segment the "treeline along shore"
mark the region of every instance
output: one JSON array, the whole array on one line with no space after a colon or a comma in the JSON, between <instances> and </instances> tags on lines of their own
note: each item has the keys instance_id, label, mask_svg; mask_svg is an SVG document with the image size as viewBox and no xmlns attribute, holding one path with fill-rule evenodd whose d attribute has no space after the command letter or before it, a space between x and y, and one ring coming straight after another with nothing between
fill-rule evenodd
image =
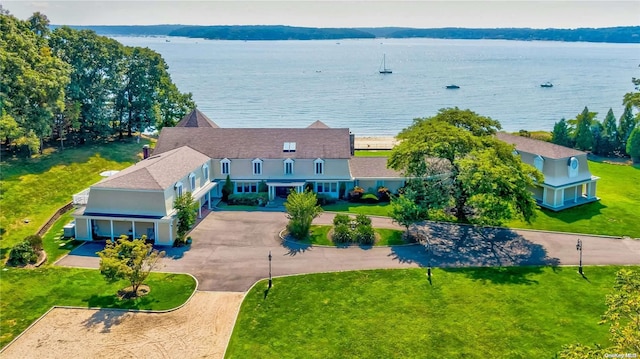
<instances>
[{"instance_id":1,"label":"treeline along shore","mask_svg":"<svg viewBox=\"0 0 640 359\"><path fill-rule=\"evenodd\" d=\"M129 26L70 26L76 29L87 29L92 30L101 35L142 36L174 36L223 40L310 40L376 38L425 38L448 39L490 39L532 41L598 42L617 43L640 43L640 26L566 29L498 28L485 29L475 28L406 28L392 27L370 28L323 28L297 27L278 25L194 26L178 25L157 25L143 26L131 25Z\"/></svg>"}]
</instances>

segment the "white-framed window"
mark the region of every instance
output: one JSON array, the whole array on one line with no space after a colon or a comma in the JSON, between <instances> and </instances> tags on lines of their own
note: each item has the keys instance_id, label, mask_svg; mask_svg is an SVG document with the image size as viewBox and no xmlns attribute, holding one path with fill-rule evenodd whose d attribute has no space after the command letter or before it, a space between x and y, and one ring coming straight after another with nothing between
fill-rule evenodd
<instances>
[{"instance_id":1,"label":"white-framed window","mask_svg":"<svg viewBox=\"0 0 640 359\"><path fill-rule=\"evenodd\" d=\"M261 159L257 158L252 161L253 175L261 175L262 173L262 166L263 162Z\"/></svg>"},{"instance_id":2,"label":"white-framed window","mask_svg":"<svg viewBox=\"0 0 640 359\"><path fill-rule=\"evenodd\" d=\"M319 193L337 193L338 189L338 185L337 182L317 182L316 185L316 192Z\"/></svg>"},{"instance_id":3,"label":"white-framed window","mask_svg":"<svg viewBox=\"0 0 640 359\"><path fill-rule=\"evenodd\" d=\"M295 152L296 150L296 142L284 142L283 145L283 152Z\"/></svg>"},{"instance_id":4,"label":"white-framed window","mask_svg":"<svg viewBox=\"0 0 640 359\"><path fill-rule=\"evenodd\" d=\"M294 161L292 159L288 158L285 160L284 161L284 173L285 175L289 175L293 174L294 165Z\"/></svg>"},{"instance_id":5,"label":"white-framed window","mask_svg":"<svg viewBox=\"0 0 640 359\"><path fill-rule=\"evenodd\" d=\"M225 175L229 175L230 173L230 165L231 161L227 158L220 160L221 170L221 174Z\"/></svg>"},{"instance_id":6,"label":"white-framed window","mask_svg":"<svg viewBox=\"0 0 640 359\"><path fill-rule=\"evenodd\" d=\"M236 187L235 189L236 193L257 193L258 191L258 183L256 182L236 182Z\"/></svg>"},{"instance_id":7,"label":"white-framed window","mask_svg":"<svg viewBox=\"0 0 640 359\"><path fill-rule=\"evenodd\" d=\"M178 197L182 196L183 192L183 183L181 182L177 182L174 187L175 188L176 196L177 197Z\"/></svg>"},{"instance_id":8,"label":"white-framed window","mask_svg":"<svg viewBox=\"0 0 640 359\"><path fill-rule=\"evenodd\" d=\"M208 164L204 164L202 167L203 177L204 181L207 182L209 181L210 177L210 173Z\"/></svg>"},{"instance_id":9,"label":"white-framed window","mask_svg":"<svg viewBox=\"0 0 640 359\"><path fill-rule=\"evenodd\" d=\"M189 179L190 188L191 192L194 192L196 187L196 176L194 173L190 173L188 177Z\"/></svg>"},{"instance_id":10,"label":"white-framed window","mask_svg":"<svg viewBox=\"0 0 640 359\"><path fill-rule=\"evenodd\" d=\"M534 167L540 171L541 172L543 171L544 161L543 157L539 155L535 155L537 156L534 159Z\"/></svg>"},{"instance_id":11,"label":"white-framed window","mask_svg":"<svg viewBox=\"0 0 640 359\"><path fill-rule=\"evenodd\" d=\"M322 175L324 172L324 160L323 160L319 158L314 161L314 173L317 175Z\"/></svg>"}]
</instances>

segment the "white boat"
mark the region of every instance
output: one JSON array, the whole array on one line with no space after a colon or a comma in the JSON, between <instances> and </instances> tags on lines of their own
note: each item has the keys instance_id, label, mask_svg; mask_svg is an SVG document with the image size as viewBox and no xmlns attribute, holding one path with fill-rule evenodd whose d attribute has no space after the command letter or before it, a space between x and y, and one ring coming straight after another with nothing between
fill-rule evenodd
<instances>
[{"instance_id":1,"label":"white boat","mask_svg":"<svg viewBox=\"0 0 640 359\"><path fill-rule=\"evenodd\" d=\"M387 54L383 55L383 59L379 71L380 74L391 74L392 72L392 70L391 69L386 67L386 55Z\"/></svg>"}]
</instances>

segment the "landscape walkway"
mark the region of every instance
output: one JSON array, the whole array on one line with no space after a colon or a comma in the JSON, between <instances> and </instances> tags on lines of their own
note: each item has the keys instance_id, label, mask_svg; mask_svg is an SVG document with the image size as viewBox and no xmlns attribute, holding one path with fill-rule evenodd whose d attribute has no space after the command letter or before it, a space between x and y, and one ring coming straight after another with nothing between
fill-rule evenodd
<instances>
[{"instance_id":1,"label":"landscape walkway","mask_svg":"<svg viewBox=\"0 0 640 359\"><path fill-rule=\"evenodd\" d=\"M429 223L419 228L430 239L431 249L428 254L423 245L414 245L383 247L357 247L342 248L311 246L280 240L278 233L285 228L287 222L286 213L280 212L213 211L206 216L191 233L194 242L190 247L176 248L163 248L168 252L161 271L192 273L199 281L198 289L202 291L222 291L245 292L258 280L268 277L269 269L268 254L272 253L272 276L333 271L385 268L436 267L542 265L578 265L579 255L575 247L578 237L583 241L583 265L640 265L640 241L583 235L499 229L492 229L437 223ZM63 266L98 268L99 259L95 254L103 244L99 243L86 243L56 263ZM373 227L401 229L388 218L372 217ZM330 224L335 214L324 213L313 222L319 224Z\"/></svg>"}]
</instances>

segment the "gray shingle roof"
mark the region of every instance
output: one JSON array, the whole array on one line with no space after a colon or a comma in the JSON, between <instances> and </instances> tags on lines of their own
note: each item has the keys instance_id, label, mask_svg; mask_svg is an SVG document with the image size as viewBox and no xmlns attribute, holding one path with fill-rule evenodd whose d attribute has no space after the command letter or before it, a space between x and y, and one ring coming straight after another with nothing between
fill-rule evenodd
<instances>
[{"instance_id":1,"label":"gray shingle roof","mask_svg":"<svg viewBox=\"0 0 640 359\"><path fill-rule=\"evenodd\" d=\"M196 108L176 124L176 127L188 127L209 128L216 128L220 127L216 124L205 115Z\"/></svg>"},{"instance_id":2,"label":"gray shingle roof","mask_svg":"<svg viewBox=\"0 0 640 359\"><path fill-rule=\"evenodd\" d=\"M214 159L226 158L233 159L261 158L268 159L301 158L309 159L322 158L350 158L349 129L317 128L210 128L194 128L176 127L172 128L164 127L161 132L154 153L162 153L186 145ZM296 152L283 152L283 146L285 142L296 142Z\"/></svg>"},{"instance_id":3,"label":"gray shingle roof","mask_svg":"<svg viewBox=\"0 0 640 359\"><path fill-rule=\"evenodd\" d=\"M91 187L100 188L136 189L153 190L163 190L173 185L190 172L207 162L209 158L201 153L187 146L183 146L157 155L154 155L131 166L121 171L114 175L104 179Z\"/></svg>"},{"instance_id":4,"label":"gray shingle roof","mask_svg":"<svg viewBox=\"0 0 640 359\"><path fill-rule=\"evenodd\" d=\"M574 156L585 155L585 152L547 142L520 136L508 134L503 132L500 132L496 134L497 139L516 146L516 150L533 154L552 159L557 159L568 158Z\"/></svg>"},{"instance_id":5,"label":"gray shingle roof","mask_svg":"<svg viewBox=\"0 0 640 359\"><path fill-rule=\"evenodd\" d=\"M401 173L387 167L387 157L352 157L349 162L349 165L352 177L357 178L394 178L392 177L404 178Z\"/></svg>"},{"instance_id":6,"label":"gray shingle roof","mask_svg":"<svg viewBox=\"0 0 640 359\"><path fill-rule=\"evenodd\" d=\"M326 124L319 120L317 120L307 127L308 128L313 128L326 129L330 127L326 125Z\"/></svg>"}]
</instances>

